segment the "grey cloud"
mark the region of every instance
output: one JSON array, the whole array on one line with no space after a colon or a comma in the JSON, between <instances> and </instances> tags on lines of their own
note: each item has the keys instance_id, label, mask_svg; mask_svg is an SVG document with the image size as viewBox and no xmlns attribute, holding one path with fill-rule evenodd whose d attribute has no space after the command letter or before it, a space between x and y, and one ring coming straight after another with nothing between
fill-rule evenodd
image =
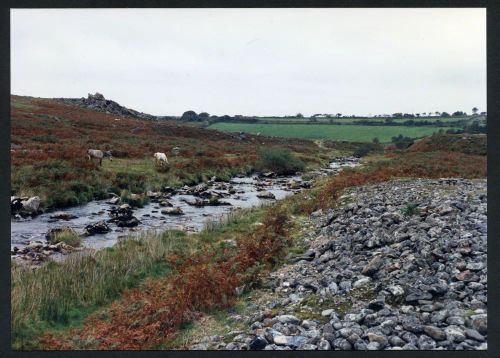
<instances>
[{"instance_id":1,"label":"grey cloud","mask_svg":"<svg viewBox=\"0 0 500 358\"><path fill-rule=\"evenodd\" d=\"M397 111L452 111L458 109L469 111L474 106L486 109L486 9L124 9L38 10L20 9L11 11L12 94L47 97L78 97L97 91L129 107L153 114L179 114L189 109L217 114L275 115L298 113L391 113Z\"/></svg>"}]
</instances>

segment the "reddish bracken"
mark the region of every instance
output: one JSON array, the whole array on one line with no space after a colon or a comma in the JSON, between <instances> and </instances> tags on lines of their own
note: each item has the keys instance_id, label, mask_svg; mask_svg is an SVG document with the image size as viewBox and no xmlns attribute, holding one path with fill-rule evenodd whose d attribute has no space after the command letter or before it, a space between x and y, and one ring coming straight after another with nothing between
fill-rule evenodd
<instances>
[{"instance_id":1,"label":"reddish bracken","mask_svg":"<svg viewBox=\"0 0 500 358\"><path fill-rule=\"evenodd\" d=\"M280 252L291 243L286 228L286 214L278 211L267 215L263 221L263 225L256 229L252 235L239 240L237 250L226 249L219 251L214 247L205 247L201 252L185 257L173 256L166 258L174 273L160 279L148 279L141 287L125 291L121 298L113 303L104 319L98 314L90 315L82 328L73 330L63 335L45 334L40 341L43 346L52 350L74 349L74 338L96 342L91 348L127 350L150 349L164 342L173 335L181 323L190 321L199 316L200 312L206 309L228 307L233 301L237 287L256 279L254 270L248 270L257 264L273 265Z\"/></svg>"}]
</instances>

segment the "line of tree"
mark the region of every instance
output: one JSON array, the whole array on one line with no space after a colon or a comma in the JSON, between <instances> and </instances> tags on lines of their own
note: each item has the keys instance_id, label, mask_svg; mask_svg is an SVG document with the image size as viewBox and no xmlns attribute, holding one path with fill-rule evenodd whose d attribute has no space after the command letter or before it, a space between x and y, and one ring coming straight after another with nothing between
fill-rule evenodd
<instances>
[{"instance_id":1,"label":"line of tree","mask_svg":"<svg viewBox=\"0 0 500 358\"><path fill-rule=\"evenodd\" d=\"M211 115L206 112L202 112L198 114L194 111L190 110L185 112L184 112L180 119L181 121L196 122L202 122L209 121L207 122L228 121L251 122L257 122L258 118L254 116L249 116L237 115L233 116L225 115L221 116Z\"/></svg>"},{"instance_id":2,"label":"line of tree","mask_svg":"<svg viewBox=\"0 0 500 358\"><path fill-rule=\"evenodd\" d=\"M311 123L317 123L317 117L323 116L328 119L331 124L334 124L334 118L359 118L360 120L356 121L357 124L370 125L379 125L382 123L388 125L424 126L429 125L445 126L438 121L424 121L426 120L415 121L414 118L419 118L438 117L442 118L467 116L467 113L459 110L451 114L447 112L432 111L414 114L410 113L397 112L390 115L361 116L353 115L343 115L342 113L330 114L315 114L308 118ZM194 111L190 110L183 113L180 120L185 121L201 122L206 121L213 122L222 121L249 122L251 123L259 121L259 117L253 116L233 115L235 116L224 115L220 116L212 115L206 112L202 112L198 114ZM266 118L279 119L285 118L290 119L294 118L301 119L306 118L301 112L295 115L287 116L266 116ZM393 120L397 118L409 118L404 122L394 124ZM370 121L370 118L385 118L384 122L378 121ZM474 116L478 114L479 109L475 107L471 109ZM447 125L451 125L450 121Z\"/></svg>"}]
</instances>

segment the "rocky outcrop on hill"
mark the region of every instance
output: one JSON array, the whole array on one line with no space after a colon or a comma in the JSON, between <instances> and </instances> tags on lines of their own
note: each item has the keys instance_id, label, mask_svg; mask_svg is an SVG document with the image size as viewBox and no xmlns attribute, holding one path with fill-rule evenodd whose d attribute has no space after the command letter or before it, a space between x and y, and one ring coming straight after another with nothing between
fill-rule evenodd
<instances>
[{"instance_id":1,"label":"rocky outcrop on hill","mask_svg":"<svg viewBox=\"0 0 500 358\"><path fill-rule=\"evenodd\" d=\"M159 117L136 111L132 109L126 108L114 101L107 99L100 93L96 93L93 95L89 93L87 98L59 98L57 99L67 103L76 104L80 106L92 109L101 112L122 116L126 116L140 119L151 120L161 119L163 117Z\"/></svg>"},{"instance_id":2,"label":"rocky outcrop on hill","mask_svg":"<svg viewBox=\"0 0 500 358\"><path fill-rule=\"evenodd\" d=\"M251 304L242 314L234 315L234 320L247 322L247 329L220 336L205 337L194 345L191 349L338 350L413 350L450 349L454 350L487 349L487 218L486 180L443 179L439 180L416 179L395 181L349 189L341 198L339 209L313 213L310 219L316 229L304 237L306 251L266 278L257 296L268 297L258 303Z\"/></svg>"}]
</instances>

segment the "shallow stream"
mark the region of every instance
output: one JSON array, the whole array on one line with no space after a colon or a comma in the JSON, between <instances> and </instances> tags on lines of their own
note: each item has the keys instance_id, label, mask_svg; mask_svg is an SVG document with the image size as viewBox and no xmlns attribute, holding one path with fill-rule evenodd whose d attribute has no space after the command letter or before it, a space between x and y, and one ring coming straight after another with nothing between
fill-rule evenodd
<instances>
[{"instance_id":1,"label":"shallow stream","mask_svg":"<svg viewBox=\"0 0 500 358\"><path fill-rule=\"evenodd\" d=\"M302 182L301 176L292 176L272 178L260 178L254 175L246 177L235 177L229 182L237 193L231 194L226 190L213 190L220 183L215 183L210 189L220 193L224 196L221 200L232 205L210 206L198 207L187 204L183 199L192 200L196 196L177 194L171 196L168 200L175 207L180 207L185 215L163 215L159 203L151 202L140 208L135 208L133 215L141 221L138 227L130 228L121 228L113 224L109 224L111 231L107 233L85 237L82 242L82 246L98 249L114 245L119 237L151 230L157 230L178 229L190 232L198 232L205 226L208 221L218 221L226 214L236 208L249 208L271 203L274 199L264 199L256 197L259 190L271 191L278 201L303 189L289 189L290 182ZM108 200L98 200L79 206L65 209L64 211L77 217L71 220L56 220L49 218L54 213L45 213L33 218L11 220L11 249L15 246L20 248L35 240L45 241L45 235L49 229L64 226L70 226L79 233L83 233L86 225L100 221L110 219L109 211L113 206L107 203ZM339 162L333 162L328 167L317 170L314 174L321 175L329 174L339 171L343 167L357 165L356 161L350 160Z\"/></svg>"}]
</instances>

